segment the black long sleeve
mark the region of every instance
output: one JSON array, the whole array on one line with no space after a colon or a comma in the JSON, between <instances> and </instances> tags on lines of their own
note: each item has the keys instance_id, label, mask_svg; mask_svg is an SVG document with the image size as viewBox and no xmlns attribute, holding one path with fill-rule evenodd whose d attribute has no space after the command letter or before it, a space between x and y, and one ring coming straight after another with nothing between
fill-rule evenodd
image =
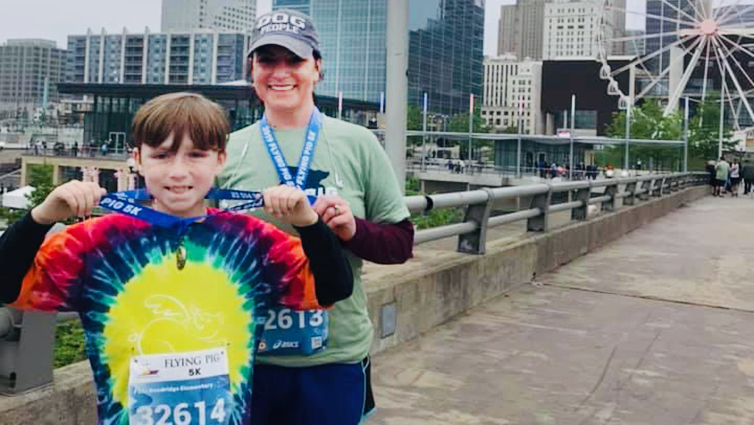
<instances>
[{"instance_id":1,"label":"black long sleeve","mask_svg":"<svg viewBox=\"0 0 754 425\"><path fill-rule=\"evenodd\" d=\"M11 303L17 299L21 290L22 280L31 267L37 252L44 241L47 233L53 225L44 225L36 223L29 212L21 219L9 227L0 238L0 269L2 273L0 277L0 303Z\"/></svg>"},{"instance_id":2,"label":"black long sleeve","mask_svg":"<svg viewBox=\"0 0 754 425\"><path fill-rule=\"evenodd\" d=\"M310 268L315 279L315 292L319 305L328 306L336 302L350 297L353 291L353 273L339 239L320 218L316 224L304 227L295 227L301 237L303 249L310 262Z\"/></svg>"}]
</instances>

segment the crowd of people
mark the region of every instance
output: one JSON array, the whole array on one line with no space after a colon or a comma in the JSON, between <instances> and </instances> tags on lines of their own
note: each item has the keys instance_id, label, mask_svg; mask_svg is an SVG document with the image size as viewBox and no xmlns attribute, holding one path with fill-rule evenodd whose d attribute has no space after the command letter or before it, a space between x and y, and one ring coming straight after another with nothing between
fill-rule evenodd
<instances>
[{"instance_id":1,"label":"crowd of people","mask_svg":"<svg viewBox=\"0 0 754 425\"><path fill-rule=\"evenodd\" d=\"M746 195L752 192L752 184L754 184L754 162L748 162L740 163L738 158L733 158L730 162L725 156L721 156L718 162L710 161L707 163L706 170L709 174L709 182L713 195L719 197L723 197L727 194L733 197L738 197L740 192L740 183L744 181L744 187L743 194Z\"/></svg>"},{"instance_id":2,"label":"crowd of people","mask_svg":"<svg viewBox=\"0 0 754 425\"><path fill-rule=\"evenodd\" d=\"M567 160L563 163L559 164L554 161L548 164L544 159L537 162L537 169L539 177L544 178L556 178L554 177L569 178L575 180L592 179L592 180L596 179L599 174L598 166L593 164L587 165L581 162L576 165L571 176L570 164Z\"/></svg>"},{"instance_id":3,"label":"crowd of people","mask_svg":"<svg viewBox=\"0 0 754 425\"><path fill-rule=\"evenodd\" d=\"M123 154L128 153L128 150L122 147L118 149L112 147L113 142L98 142L93 140L88 143L81 143L75 142L69 145L59 141L51 145L44 140L31 140L26 147L27 151L32 153L36 156L44 156L53 155L57 156L84 157L107 156L111 154Z\"/></svg>"}]
</instances>

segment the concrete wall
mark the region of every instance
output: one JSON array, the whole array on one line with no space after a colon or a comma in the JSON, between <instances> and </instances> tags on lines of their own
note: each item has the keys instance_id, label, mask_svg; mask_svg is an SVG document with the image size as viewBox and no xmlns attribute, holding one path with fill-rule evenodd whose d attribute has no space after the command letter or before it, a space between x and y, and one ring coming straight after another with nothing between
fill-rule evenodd
<instances>
[{"instance_id":1,"label":"concrete wall","mask_svg":"<svg viewBox=\"0 0 754 425\"><path fill-rule=\"evenodd\" d=\"M654 199L582 222L575 223L544 234L539 234L517 241L505 240L488 242L486 255L478 256L417 248L413 259L408 264L397 266L368 265L363 279L367 288L370 315L375 327L375 338L372 350L374 354L416 338L472 308L503 294L514 286L530 282L535 275L547 273L636 229L649 222L708 194L707 186L683 190L659 199ZM67 424L74 425L95 423L95 396L88 362L81 362L55 371L55 383L50 387L13 397L0 397L0 424ZM386 336L389 326L395 324L394 331Z\"/></svg>"}]
</instances>

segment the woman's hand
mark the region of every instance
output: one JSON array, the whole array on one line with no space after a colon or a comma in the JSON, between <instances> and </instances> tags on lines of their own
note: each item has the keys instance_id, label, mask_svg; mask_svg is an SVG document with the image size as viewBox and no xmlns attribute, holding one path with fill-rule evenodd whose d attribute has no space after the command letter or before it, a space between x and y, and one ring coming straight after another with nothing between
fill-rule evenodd
<instances>
[{"instance_id":1,"label":"woman's hand","mask_svg":"<svg viewBox=\"0 0 754 425\"><path fill-rule=\"evenodd\" d=\"M53 190L41 204L31 210L31 214L34 221L38 223L47 225L76 216L83 217L90 215L93 208L98 205L101 197L106 194L106 190L102 188L96 183L73 180L59 186Z\"/></svg>"},{"instance_id":2,"label":"woman's hand","mask_svg":"<svg viewBox=\"0 0 754 425\"><path fill-rule=\"evenodd\" d=\"M346 242L351 240L354 236L356 232L356 222L349 204L343 198L333 195L326 195L318 198L314 205L314 210L330 228L341 240Z\"/></svg>"},{"instance_id":3,"label":"woman's hand","mask_svg":"<svg viewBox=\"0 0 754 425\"><path fill-rule=\"evenodd\" d=\"M268 188L263 192L264 200L264 209L266 213L281 220L285 223L300 227L305 227L315 224L319 218L317 214L310 204L307 197L303 191L294 187L283 185Z\"/></svg>"}]
</instances>

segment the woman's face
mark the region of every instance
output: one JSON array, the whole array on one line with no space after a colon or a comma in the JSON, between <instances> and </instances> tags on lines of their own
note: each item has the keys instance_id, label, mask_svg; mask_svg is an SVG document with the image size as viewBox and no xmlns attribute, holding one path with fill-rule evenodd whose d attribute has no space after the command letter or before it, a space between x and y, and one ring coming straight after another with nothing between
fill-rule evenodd
<instances>
[{"instance_id":1,"label":"woman's face","mask_svg":"<svg viewBox=\"0 0 754 425\"><path fill-rule=\"evenodd\" d=\"M274 45L262 46L254 52L253 57L252 79L257 95L268 108L279 111L292 111L311 103L315 84L319 81L321 60L316 60L312 57L305 59L299 57L284 47Z\"/></svg>"}]
</instances>

